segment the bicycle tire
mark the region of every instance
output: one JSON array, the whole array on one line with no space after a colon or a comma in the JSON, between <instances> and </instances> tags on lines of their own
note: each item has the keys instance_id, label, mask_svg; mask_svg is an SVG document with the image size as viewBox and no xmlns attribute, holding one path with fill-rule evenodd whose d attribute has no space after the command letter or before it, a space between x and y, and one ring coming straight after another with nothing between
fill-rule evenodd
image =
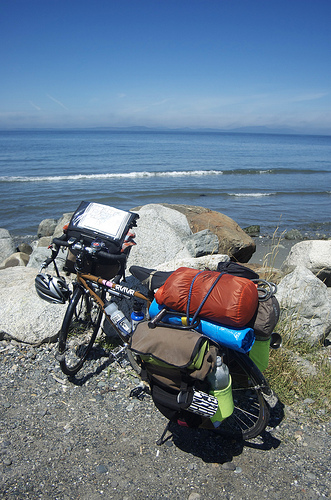
<instances>
[{"instance_id":1,"label":"bicycle tire","mask_svg":"<svg viewBox=\"0 0 331 500\"><path fill-rule=\"evenodd\" d=\"M263 391L271 391L263 375L258 369L251 359L245 354L228 349L224 357L224 362L228 365L232 380L232 389L234 404L234 411L232 415L222 422L217 431L229 437L239 438L245 440L255 438L263 432L268 424L269 418L269 406L263 396Z\"/></svg>"},{"instance_id":2,"label":"bicycle tire","mask_svg":"<svg viewBox=\"0 0 331 500\"><path fill-rule=\"evenodd\" d=\"M59 360L61 369L63 373L69 376L75 375L82 367L93 345L99 330L103 312L100 307L84 289L78 286L74 291L72 299L67 309L59 335L58 351L57 358ZM99 293L103 296L103 290Z\"/></svg>"}]
</instances>

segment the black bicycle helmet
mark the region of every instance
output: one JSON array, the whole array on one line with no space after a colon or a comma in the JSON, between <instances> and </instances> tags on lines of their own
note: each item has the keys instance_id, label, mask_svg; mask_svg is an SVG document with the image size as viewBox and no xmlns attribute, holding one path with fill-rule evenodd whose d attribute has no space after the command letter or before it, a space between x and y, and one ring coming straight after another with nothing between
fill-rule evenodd
<instances>
[{"instance_id":1,"label":"black bicycle helmet","mask_svg":"<svg viewBox=\"0 0 331 500\"><path fill-rule=\"evenodd\" d=\"M64 278L55 276L53 277L48 274L39 273L35 279L35 287L36 291L40 298L49 302L53 303L57 303L64 304L68 300L70 295L70 291L66 283Z\"/></svg>"}]
</instances>

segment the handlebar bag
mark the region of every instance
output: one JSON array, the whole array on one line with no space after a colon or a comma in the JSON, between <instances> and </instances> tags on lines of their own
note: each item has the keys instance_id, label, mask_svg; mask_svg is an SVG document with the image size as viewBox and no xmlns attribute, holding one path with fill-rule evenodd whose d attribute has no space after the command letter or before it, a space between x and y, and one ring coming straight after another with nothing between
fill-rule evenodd
<instances>
[{"instance_id":1,"label":"handlebar bag","mask_svg":"<svg viewBox=\"0 0 331 500\"><path fill-rule=\"evenodd\" d=\"M162 287L159 288L155 294L155 299L158 304L162 304L173 310L186 314L187 318L197 315L202 318L208 319L226 325L236 327L244 327L252 318L258 306L258 293L256 285L249 279L215 271L199 271L191 268L181 267L171 274Z\"/></svg>"},{"instance_id":2,"label":"handlebar bag","mask_svg":"<svg viewBox=\"0 0 331 500\"><path fill-rule=\"evenodd\" d=\"M66 230L67 235L67 239L74 238L78 241L82 241L84 244L89 246L92 242L97 241L102 245L102 250L115 255L120 254L123 250L128 232L132 227L136 226L136 221L139 217L138 214L117 209L106 205L90 202L82 201L72 217ZM117 262L111 262L98 256L97 263L87 260L84 266L84 271L94 273L108 279L113 278L119 271L120 267ZM66 261L65 269L69 272L75 272L75 253L69 250Z\"/></svg>"},{"instance_id":3,"label":"handlebar bag","mask_svg":"<svg viewBox=\"0 0 331 500\"><path fill-rule=\"evenodd\" d=\"M97 203L82 201L78 208L73 215L69 223L67 230L68 239L73 237L80 241L81 239L86 244L96 240L101 240L104 244L109 253L120 253L126 236L130 228L134 227L139 216L138 214L131 212L120 210L113 207Z\"/></svg>"},{"instance_id":4,"label":"handlebar bag","mask_svg":"<svg viewBox=\"0 0 331 500\"><path fill-rule=\"evenodd\" d=\"M121 268L120 263L115 261L111 261L98 257L98 259L96 262L91 259L85 260L83 268L84 266L83 272L93 274L99 276L107 280L110 280L120 273ZM64 269L67 273L76 273L75 265L76 261L76 257L71 250L68 250L65 262Z\"/></svg>"}]
</instances>

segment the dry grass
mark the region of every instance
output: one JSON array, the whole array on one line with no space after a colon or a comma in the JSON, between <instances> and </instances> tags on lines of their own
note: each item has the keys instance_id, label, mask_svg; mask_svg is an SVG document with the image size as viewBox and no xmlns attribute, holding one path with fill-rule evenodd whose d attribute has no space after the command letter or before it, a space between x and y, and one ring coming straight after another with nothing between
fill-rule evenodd
<instances>
[{"instance_id":1,"label":"dry grass","mask_svg":"<svg viewBox=\"0 0 331 500\"><path fill-rule=\"evenodd\" d=\"M310 412L320 418L331 418L331 352L322 345L313 346L306 341L300 338L299 331L300 325L297 319L301 313L298 309L295 314L291 308L287 311L283 309L281 313L281 318L276 329L283 339L283 346L277 350L271 350L268 369L264 372L271 386L284 404L289 405L306 401L306 405ZM275 261L284 233L278 236L278 227L273 234L271 246L272 250L264 256L263 265L265 271L266 279L272 281Z\"/></svg>"},{"instance_id":2,"label":"dry grass","mask_svg":"<svg viewBox=\"0 0 331 500\"><path fill-rule=\"evenodd\" d=\"M276 276L275 271L275 262L279 252L281 243L283 241L286 230L279 234L279 228L277 227L274 232L272 237L270 246L271 250L264 255L262 263L263 272L264 276L263 276L265 280L270 281L275 281Z\"/></svg>"}]
</instances>

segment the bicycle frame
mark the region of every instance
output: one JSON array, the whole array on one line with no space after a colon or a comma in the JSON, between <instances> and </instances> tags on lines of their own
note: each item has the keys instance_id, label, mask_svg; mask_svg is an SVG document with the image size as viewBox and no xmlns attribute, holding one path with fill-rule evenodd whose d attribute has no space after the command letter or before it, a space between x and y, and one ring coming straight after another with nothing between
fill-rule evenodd
<instances>
[{"instance_id":1,"label":"bicycle frame","mask_svg":"<svg viewBox=\"0 0 331 500\"><path fill-rule=\"evenodd\" d=\"M132 298L133 297L139 298L147 302L147 309L150 304L150 299L141 293L133 289L124 286L111 280L106 280L100 277L95 276L91 274L87 274L78 272L77 273L76 281L83 286L98 304L100 306L108 321L116 328L105 311L105 303L94 291L88 284L88 282L94 283L100 286L111 293L113 292L116 296ZM121 333L117 330L123 341Z\"/></svg>"}]
</instances>

